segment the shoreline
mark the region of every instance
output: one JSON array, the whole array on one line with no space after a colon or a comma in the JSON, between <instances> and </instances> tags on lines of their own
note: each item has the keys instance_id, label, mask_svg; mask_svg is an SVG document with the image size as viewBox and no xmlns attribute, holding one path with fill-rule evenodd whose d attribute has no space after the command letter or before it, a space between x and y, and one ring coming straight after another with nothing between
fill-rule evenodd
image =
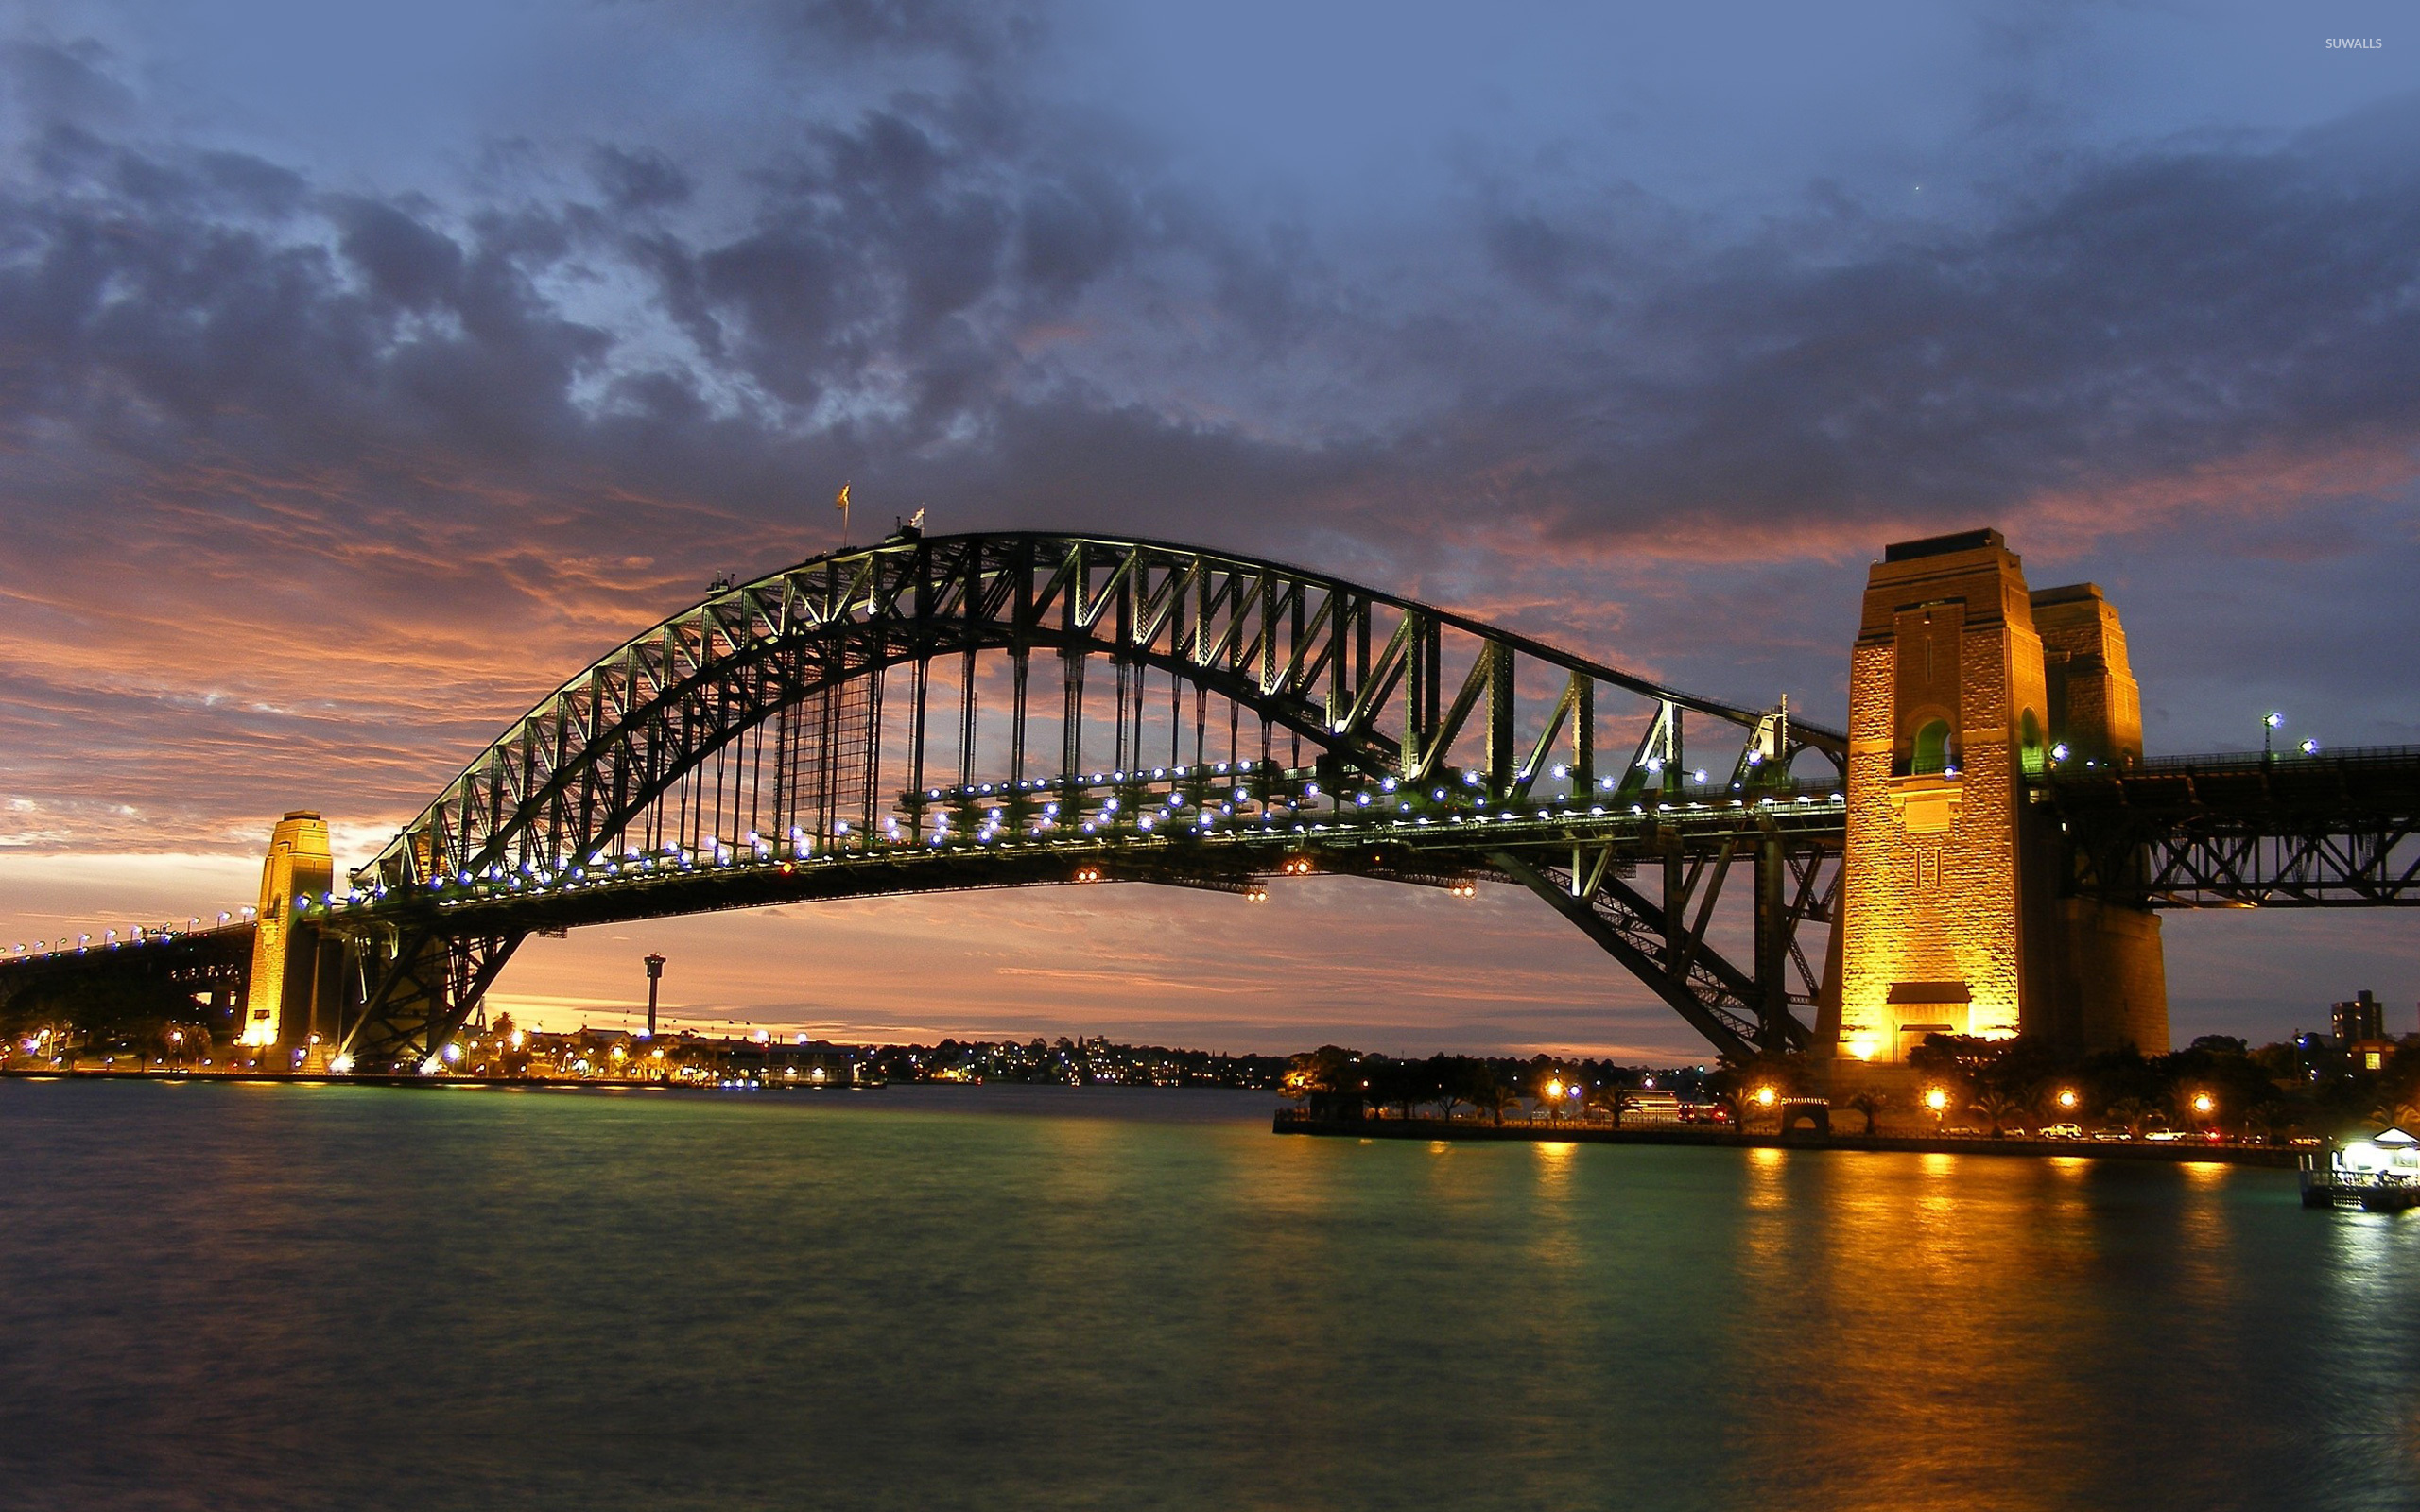
<instances>
[{"instance_id":1,"label":"shoreline","mask_svg":"<svg viewBox=\"0 0 2420 1512\"><path fill-rule=\"evenodd\" d=\"M1617 1129L1603 1125L1503 1125L1433 1119L1314 1120L1283 1108L1272 1122L1275 1134L1367 1139L1672 1145L2084 1159L2109 1159L2177 1163L2212 1163L2283 1170L2296 1170L2298 1151L2289 1146L2226 1145L1939 1136L1747 1133L1717 1128L1659 1125Z\"/></svg>"},{"instance_id":2,"label":"shoreline","mask_svg":"<svg viewBox=\"0 0 2420 1512\"><path fill-rule=\"evenodd\" d=\"M742 1088L701 1082L639 1078L435 1075L398 1074L357 1074L193 1071L121 1071L110 1069L0 1068L0 1081L81 1080L169 1083L241 1083L285 1085L441 1088L501 1088L699 1091L736 1091ZM845 1091L876 1090L888 1083L818 1081L803 1079L750 1083L746 1089L788 1091Z\"/></svg>"}]
</instances>

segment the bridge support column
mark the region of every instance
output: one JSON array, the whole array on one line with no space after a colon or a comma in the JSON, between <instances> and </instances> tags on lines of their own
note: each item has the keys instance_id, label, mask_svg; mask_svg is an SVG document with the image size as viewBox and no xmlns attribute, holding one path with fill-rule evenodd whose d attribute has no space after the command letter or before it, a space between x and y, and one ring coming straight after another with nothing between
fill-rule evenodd
<instances>
[{"instance_id":1,"label":"bridge support column","mask_svg":"<svg viewBox=\"0 0 2420 1512\"><path fill-rule=\"evenodd\" d=\"M1780 834L1770 826L1758 839L1754 866L1754 967L1758 990L1758 1049L1765 1054L1781 1054L1792 1048L1784 1027L1791 1022L1787 971L1790 936L1786 892L1789 873Z\"/></svg>"},{"instance_id":2,"label":"bridge support column","mask_svg":"<svg viewBox=\"0 0 2420 1512\"><path fill-rule=\"evenodd\" d=\"M2097 1051L2133 1044L2147 1053L2165 1051L2169 1041L2160 917L2152 910L2059 895L2068 879L2067 845L2053 809L2034 803L2027 808L2029 916L2041 921L2035 952L2048 979L2049 1021L2039 1030L2057 1041ZM2139 760L2142 750L2140 698L2119 618L2095 584L2081 584L2031 593L2031 612L2044 647L2050 722L2028 758L2032 771L2047 772L2054 764L2051 751L2066 749L2055 765L2125 767Z\"/></svg>"},{"instance_id":3,"label":"bridge support column","mask_svg":"<svg viewBox=\"0 0 2420 1512\"><path fill-rule=\"evenodd\" d=\"M422 926L404 930L390 944L363 941L355 946L368 954L364 974L370 986L356 1018L347 1028L337 1058L343 1069L363 1072L414 1072L427 1069L467 1020L527 932L518 929L489 935L448 936Z\"/></svg>"},{"instance_id":4,"label":"bridge support column","mask_svg":"<svg viewBox=\"0 0 2420 1512\"><path fill-rule=\"evenodd\" d=\"M318 930L295 919L293 903L296 897L324 893L332 885L333 866L326 822L317 812L296 811L285 814L273 831L265 863L258 904L254 954L238 1043L249 1048L265 1049L306 1040L318 954Z\"/></svg>"},{"instance_id":5,"label":"bridge support column","mask_svg":"<svg viewBox=\"0 0 2420 1512\"><path fill-rule=\"evenodd\" d=\"M2026 1032L2070 1050L2132 1041L2150 1054L2169 1048L2156 919L2060 897L2064 850L2048 808L2030 802L2027 782L2061 760L2127 763L2140 756L2139 703L2115 612L2090 584L2033 593L1996 530L1893 544L1871 572L1852 668L1838 1054L1862 1061L1898 1062L1930 1032L2002 1037Z\"/></svg>"}]
</instances>

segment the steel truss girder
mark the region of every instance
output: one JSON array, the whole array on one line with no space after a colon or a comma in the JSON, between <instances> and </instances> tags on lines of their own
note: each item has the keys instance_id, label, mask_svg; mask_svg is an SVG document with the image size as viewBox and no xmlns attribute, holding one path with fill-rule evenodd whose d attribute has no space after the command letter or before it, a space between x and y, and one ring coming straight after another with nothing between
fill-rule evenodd
<instances>
[{"instance_id":1,"label":"steel truss girder","mask_svg":"<svg viewBox=\"0 0 2420 1512\"><path fill-rule=\"evenodd\" d=\"M1805 748L1841 760L1842 737L1823 729L1681 693L1451 612L1290 567L1159 542L1023 534L896 540L823 558L713 596L632 641L558 689L477 758L359 877L370 887L407 886L432 877L535 864L557 868L611 838L686 774L780 709L837 681L975 648L1102 655L1172 675L1292 731L1358 771L1426 780L1476 710L1486 713L1486 774L1496 792L1525 798L1558 736L1571 731L1575 777L1594 778L1594 710L1609 690L1651 699L1672 728L1685 709L1745 732L1739 768L1774 757L1776 771ZM1514 684L1520 667L1562 679L1564 689L1540 728L1521 729ZM1441 638L1450 630L1465 643L1471 667L1450 707L1442 696ZM1374 660L1371 631L1383 619L1392 631Z\"/></svg>"},{"instance_id":2,"label":"steel truss girder","mask_svg":"<svg viewBox=\"0 0 2420 1512\"><path fill-rule=\"evenodd\" d=\"M2374 747L2306 755L2231 755L2162 758L2121 768L2056 773L2036 784L2031 796L2042 822L2056 824L2056 841L2066 854L2062 878L2070 894L2134 907L2341 907L2420 905L2420 747Z\"/></svg>"},{"instance_id":3,"label":"steel truss girder","mask_svg":"<svg viewBox=\"0 0 2420 1512\"><path fill-rule=\"evenodd\" d=\"M189 988L230 989L240 997L248 987L256 929L250 921L189 933L164 933L153 937L0 959L0 1007L51 993L69 1000L119 982L140 982Z\"/></svg>"},{"instance_id":4,"label":"steel truss girder","mask_svg":"<svg viewBox=\"0 0 2420 1512\"><path fill-rule=\"evenodd\" d=\"M2409 824L2292 833L2261 833L2142 824L2108 824L2090 829L2071 844L2070 889L2078 896L2154 908L2394 906L2420 903L2420 833Z\"/></svg>"},{"instance_id":5,"label":"steel truss girder","mask_svg":"<svg viewBox=\"0 0 2420 1512\"><path fill-rule=\"evenodd\" d=\"M1624 878L1635 866L1613 846L1572 850L1568 862L1504 850L1489 852L1488 864L1535 893L1651 988L1730 1061L1807 1049L1812 1034L1790 1007L1814 1005L1824 988L1797 937L1799 925L1811 921L1828 926L1837 900L1839 850L1786 843L1771 832L1752 840L1726 837L1710 852L1686 853L1668 841L1653 864L1663 882L1660 902ZM1739 967L1710 943L1707 931L1733 864L1741 849L1751 849L1755 889L1753 970Z\"/></svg>"},{"instance_id":6,"label":"steel truss girder","mask_svg":"<svg viewBox=\"0 0 2420 1512\"><path fill-rule=\"evenodd\" d=\"M420 1071L464 1024L527 933L527 928L509 928L491 933L451 934L425 923L400 932L388 953L365 937L352 941L354 950L368 954L356 962L368 983L361 1005L338 1049L356 1072Z\"/></svg>"}]
</instances>

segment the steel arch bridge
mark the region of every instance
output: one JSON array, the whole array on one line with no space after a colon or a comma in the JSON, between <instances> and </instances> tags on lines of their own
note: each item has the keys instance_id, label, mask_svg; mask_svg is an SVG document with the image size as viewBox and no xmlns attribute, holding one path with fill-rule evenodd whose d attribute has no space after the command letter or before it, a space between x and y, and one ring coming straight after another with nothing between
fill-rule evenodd
<instances>
[{"instance_id":1,"label":"steel arch bridge","mask_svg":"<svg viewBox=\"0 0 2420 1512\"><path fill-rule=\"evenodd\" d=\"M339 892L297 902L302 920L344 948L341 1053L357 1071L423 1066L466 1021L523 938L580 924L813 899L976 887L1133 880L1225 890L1258 902L1272 876L1340 871L1468 892L1484 877L1532 890L1649 986L1726 1057L1806 1048L1824 975L1799 935L1832 920L1843 833L1843 735L1788 715L1697 696L1443 609L1274 562L1155 541L1025 532L932 537L906 531L714 592L580 671L516 721Z\"/></svg>"}]
</instances>

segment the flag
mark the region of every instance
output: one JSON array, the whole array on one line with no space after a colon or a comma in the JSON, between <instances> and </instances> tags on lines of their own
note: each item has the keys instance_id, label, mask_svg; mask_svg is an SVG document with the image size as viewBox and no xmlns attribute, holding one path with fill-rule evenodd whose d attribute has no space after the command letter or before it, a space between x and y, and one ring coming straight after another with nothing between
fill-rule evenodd
<instances>
[{"instance_id":1,"label":"flag","mask_svg":"<svg viewBox=\"0 0 2420 1512\"><path fill-rule=\"evenodd\" d=\"M845 481L836 496L836 507L845 513L850 506L850 484Z\"/></svg>"}]
</instances>

